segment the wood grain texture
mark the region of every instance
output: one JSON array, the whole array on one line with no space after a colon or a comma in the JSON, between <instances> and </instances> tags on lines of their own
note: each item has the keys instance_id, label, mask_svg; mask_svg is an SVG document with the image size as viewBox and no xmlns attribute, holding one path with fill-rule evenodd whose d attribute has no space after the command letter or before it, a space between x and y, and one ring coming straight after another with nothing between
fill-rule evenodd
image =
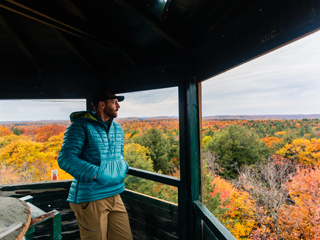
<instances>
[{"instance_id":1,"label":"wood grain texture","mask_svg":"<svg viewBox=\"0 0 320 240\"><path fill-rule=\"evenodd\" d=\"M17 229L9 234L5 237L2 239L9 240L20 240L25 234L28 229L31 219L31 212L29 206L24 202L18 199L10 197L0 197L0 216L1 220L6 221L5 227L8 227L16 223L20 223L23 225Z\"/></svg>"}]
</instances>

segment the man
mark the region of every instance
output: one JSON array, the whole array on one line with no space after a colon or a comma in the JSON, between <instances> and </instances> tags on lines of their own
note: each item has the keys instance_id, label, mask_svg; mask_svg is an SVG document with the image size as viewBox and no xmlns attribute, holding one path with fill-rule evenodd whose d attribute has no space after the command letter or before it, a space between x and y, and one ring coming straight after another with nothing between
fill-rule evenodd
<instances>
[{"instance_id":1,"label":"man","mask_svg":"<svg viewBox=\"0 0 320 240\"><path fill-rule=\"evenodd\" d=\"M123 132L121 125L113 121L120 107L119 102L124 100L124 96L117 96L109 92L100 91L94 95L92 102L95 112L75 112L70 115L71 124L66 130L61 150L59 154L58 161L60 168L71 174L74 178L69 191L68 201L77 218L80 231L81 240L113 240L132 239L131 231L127 213L125 207L119 194L124 191L124 178L129 168L127 163L123 158L124 153Z\"/></svg>"}]
</instances>

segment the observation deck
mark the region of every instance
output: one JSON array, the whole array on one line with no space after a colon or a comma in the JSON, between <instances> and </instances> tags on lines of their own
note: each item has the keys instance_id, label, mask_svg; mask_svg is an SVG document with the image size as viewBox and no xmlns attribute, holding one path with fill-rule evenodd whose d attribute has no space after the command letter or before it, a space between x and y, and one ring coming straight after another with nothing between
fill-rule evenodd
<instances>
[{"instance_id":1,"label":"observation deck","mask_svg":"<svg viewBox=\"0 0 320 240\"><path fill-rule=\"evenodd\" d=\"M253 59L320 29L320 2L315 0L287 1L265 0L260 1L252 0L211 1L205 0L94 0L90 1L56 0L0 0L0 96L1 100L20 99L87 99L87 110L91 109L90 100L97 89L111 88L117 93L132 92L178 86L179 96L180 179L174 178L136 169L130 169L129 174L178 187L178 205L126 190L122 195L129 214L135 239L234 239L230 232L211 214L201 202L201 82L207 79ZM0 196L20 197L31 194L34 198L33 204L47 212L53 208L61 212L63 239L76 239L78 235L76 220L66 201L70 181L54 181L50 182L4 186L0 186ZM48 234L48 230L39 226L35 234L35 239L41 239Z\"/></svg>"}]
</instances>

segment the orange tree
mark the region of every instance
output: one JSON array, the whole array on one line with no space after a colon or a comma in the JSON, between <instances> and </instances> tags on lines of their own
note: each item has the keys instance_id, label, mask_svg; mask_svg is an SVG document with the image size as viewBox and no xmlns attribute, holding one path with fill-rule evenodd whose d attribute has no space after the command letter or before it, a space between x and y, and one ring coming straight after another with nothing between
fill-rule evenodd
<instances>
[{"instance_id":1,"label":"orange tree","mask_svg":"<svg viewBox=\"0 0 320 240\"><path fill-rule=\"evenodd\" d=\"M318 166L313 168L307 167L297 167L297 173L285 184L289 192L290 198L293 202L285 204L281 210L282 231L285 231L289 233L288 239L320 239L320 169Z\"/></svg>"},{"instance_id":2,"label":"orange tree","mask_svg":"<svg viewBox=\"0 0 320 240\"><path fill-rule=\"evenodd\" d=\"M12 133L9 128L1 126L0 127L0 137L5 136L13 134Z\"/></svg>"},{"instance_id":3,"label":"orange tree","mask_svg":"<svg viewBox=\"0 0 320 240\"><path fill-rule=\"evenodd\" d=\"M35 133L34 139L35 141L40 142L44 142L48 141L48 140L51 136L58 135L66 130L66 128L65 126L61 126L56 124L51 124L53 125L46 125L38 129L34 130L36 134Z\"/></svg>"},{"instance_id":4,"label":"orange tree","mask_svg":"<svg viewBox=\"0 0 320 240\"><path fill-rule=\"evenodd\" d=\"M217 217L219 221L223 223L237 239L247 239L255 225L254 216L254 206L253 201L249 194L241 190L235 188L232 183L224 179L219 176L214 174L210 169L207 164L207 160L205 160L203 166L203 202L208 209Z\"/></svg>"}]
</instances>

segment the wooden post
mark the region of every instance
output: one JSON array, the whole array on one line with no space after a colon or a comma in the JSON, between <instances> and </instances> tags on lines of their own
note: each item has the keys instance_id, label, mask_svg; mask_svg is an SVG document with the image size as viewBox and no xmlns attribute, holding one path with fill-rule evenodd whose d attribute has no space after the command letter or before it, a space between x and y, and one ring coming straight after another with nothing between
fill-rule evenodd
<instances>
[{"instance_id":1,"label":"wooden post","mask_svg":"<svg viewBox=\"0 0 320 240\"><path fill-rule=\"evenodd\" d=\"M89 110L93 110L93 107L91 105L91 98L88 98L87 96L86 101L86 110L89 111Z\"/></svg>"},{"instance_id":2,"label":"wooden post","mask_svg":"<svg viewBox=\"0 0 320 240\"><path fill-rule=\"evenodd\" d=\"M200 200L201 190L201 175L200 160L199 115L199 86L193 71L190 55L186 53L184 64L184 76L183 81L179 86L179 112L180 144L180 179L181 179L178 198L179 210L180 239L201 239L202 234L201 227L201 221L195 218L195 214L194 201Z\"/></svg>"}]
</instances>

